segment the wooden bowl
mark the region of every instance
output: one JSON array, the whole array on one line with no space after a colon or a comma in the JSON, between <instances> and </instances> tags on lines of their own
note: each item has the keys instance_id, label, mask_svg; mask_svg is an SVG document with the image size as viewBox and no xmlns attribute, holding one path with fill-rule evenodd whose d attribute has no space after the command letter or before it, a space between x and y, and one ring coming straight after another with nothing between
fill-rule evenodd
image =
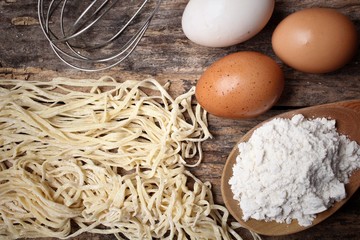
<instances>
[{"instance_id":1,"label":"wooden bowl","mask_svg":"<svg viewBox=\"0 0 360 240\"><path fill-rule=\"evenodd\" d=\"M229 184L229 181L233 174L232 168L236 162L236 158L239 154L238 145L241 142L247 141L250 137L255 129L274 118L290 118L297 114L302 114L307 118L325 117L328 118L335 119L338 132L347 136L352 140L355 140L359 145L360 141L360 100L355 100L353 101L349 101L334 103L305 108L284 113L276 116L256 126L243 136L240 140L234 147L228 157L223 172L221 182L221 189L223 198L226 206L231 214L242 226L259 234L270 236L275 236L286 235L302 231L314 226L329 217L338 210L341 206L345 204L348 200L357 190L360 184L360 168L352 174L350 178L350 182L345 186L347 195L347 197L341 201L335 203L332 207L325 211L318 214L311 225L307 227L301 227L295 219L290 224L282 223L278 223L274 221L269 221L269 222L250 219L247 221L242 220L242 211L237 200L233 199L233 194Z\"/></svg>"}]
</instances>

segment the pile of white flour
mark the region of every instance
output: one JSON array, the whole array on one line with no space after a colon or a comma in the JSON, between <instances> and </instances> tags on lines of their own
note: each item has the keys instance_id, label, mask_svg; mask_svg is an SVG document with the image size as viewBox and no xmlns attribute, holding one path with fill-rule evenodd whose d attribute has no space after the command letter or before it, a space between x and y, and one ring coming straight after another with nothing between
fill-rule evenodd
<instances>
[{"instance_id":1,"label":"pile of white flour","mask_svg":"<svg viewBox=\"0 0 360 240\"><path fill-rule=\"evenodd\" d=\"M277 118L265 124L254 132L248 142L239 143L239 155L233 168L233 175L229 182L235 199L239 201L245 221L251 218L261 220L283 222L289 223L296 218L301 226L307 226L311 225L315 215L329 208L334 202L345 198L346 194L344 186L347 182L351 172L360 167L360 148L357 143L338 133L335 127L335 121L322 118L307 120L301 115L297 115L290 119Z\"/></svg>"}]
</instances>

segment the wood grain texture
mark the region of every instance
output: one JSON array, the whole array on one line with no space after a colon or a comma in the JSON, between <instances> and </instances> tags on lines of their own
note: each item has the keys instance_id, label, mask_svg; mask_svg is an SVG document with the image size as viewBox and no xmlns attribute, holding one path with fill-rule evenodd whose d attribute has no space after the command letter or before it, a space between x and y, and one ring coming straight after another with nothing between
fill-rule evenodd
<instances>
[{"instance_id":1,"label":"wood grain texture","mask_svg":"<svg viewBox=\"0 0 360 240\"><path fill-rule=\"evenodd\" d=\"M59 76L66 76L74 78L98 78L104 75L109 75L121 81L125 79L142 79L150 77L156 78L160 83L171 82L170 93L175 96L184 92L194 85L201 74L210 64L221 57L233 52L251 50L264 53L275 59L284 70L286 81L285 89L279 101L274 108L257 118L246 120L236 120L222 119L209 115L209 125L214 138L204 143L204 160L200 167L193 169L194 174L204 181L212 182L214 196L217 203L223 203L220 188L220 180L223 167L227 157L234 145L247 131L260 122L280 113L302 107L345 100L360 98L360 52L358 51L353 60L336 72L325 74L307 74L296 71L286 66L275 56L270 43L272 33L278 23L289 14L307 7L332 7L345 14L356 24L358 32L360 32L360 0L302 0L277 0L274 13L267 26L257 35L248 41L238 45L226 48L208 48L199 46L189 41L182 32L181 25L181 17L188 0L168 0L163 2L144 37L135 51L128 59L112 69L94 73L81 72L68 67L59 60L52 51L37 22L37 1L31 0L1 0L0 5L0 78L37 79L47 79ZM298 240L323 239L327 240L348 239L360 239L360 195L359 190L341 210L327 220L312 228L300 233L282 237L262 237L266 240ZM116 239L112 236L98 236L90 234L84 234L74 239L80 240L89 239ZM250 239L249 235L243 230L244 239Z\"/></svg>"}]
</instances>

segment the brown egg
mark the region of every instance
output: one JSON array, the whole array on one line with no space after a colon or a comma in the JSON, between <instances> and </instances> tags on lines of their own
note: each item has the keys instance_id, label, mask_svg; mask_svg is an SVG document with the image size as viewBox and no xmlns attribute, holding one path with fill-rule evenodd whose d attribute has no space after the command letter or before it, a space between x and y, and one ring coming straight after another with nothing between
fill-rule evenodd
<instances>
[{"instance_id":1,"label":"brown egg","mask_svg":"<svg viewBox=\"0 0 360 240\"><path fill-rule=\"evenodd\" d=\"M357 48L357 32L355 26L348 17L333 9L325 8L310 8L293 13L285 18L276 28L272 37L272 43L273 49L277 56L285 63L291 67L300 71L311 73L324 73L333 71L342 67L351 60L355 53Z\"/></svg>"},{"instance_id":2,"label":"brown egg","mask_svg":"<svg viewBox=\"0 0 360 240\"><path fill-rule=\"evenodd\" d=\"M258 116L271 108L276 103L280 96L284 87L284 78L282 70L274 60L263 54L255 52L238 52L226 56L213 63L201 76L196 85L196 91L195 93L197 100L203 108L212 114L220 117L237 119L242 118L248 118Z\"/></svg>"}]
</instances>

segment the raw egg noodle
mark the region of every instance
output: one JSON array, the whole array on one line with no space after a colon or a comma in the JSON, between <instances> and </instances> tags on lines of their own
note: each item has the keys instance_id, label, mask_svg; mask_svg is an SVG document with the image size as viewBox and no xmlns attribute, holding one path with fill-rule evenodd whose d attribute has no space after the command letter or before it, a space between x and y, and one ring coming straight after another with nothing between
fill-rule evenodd
<instances>
[{"instance_id":1,"label":"raw egg noodle","mask_svg":"<svg viewBox=\"0 0 360 240\"><path fill-rule=\"evenodd\" d=\"M211 137L207 127L206 112L198 105L192 107L191 100L194 93L194 88L174 99L167 92L168 83L163 86L153 79L138 81L130 80L120 83L109 77L104 77L98 80L57 78L47 82L40 81L2 80L0 93L0 237L10 239L24 237L54 237L62 239L74 237L86 232L101 234L114 234L119 239L243 239L227 223L229 213L223 206L214 204L210 184L197 179L186 167L199 166L202 156L201 143ZM186 160L192 159L197 156L198 160L193 164L187 164ZM253 234L254 240L259 236Z\"/></svg>"}]
</instances>

